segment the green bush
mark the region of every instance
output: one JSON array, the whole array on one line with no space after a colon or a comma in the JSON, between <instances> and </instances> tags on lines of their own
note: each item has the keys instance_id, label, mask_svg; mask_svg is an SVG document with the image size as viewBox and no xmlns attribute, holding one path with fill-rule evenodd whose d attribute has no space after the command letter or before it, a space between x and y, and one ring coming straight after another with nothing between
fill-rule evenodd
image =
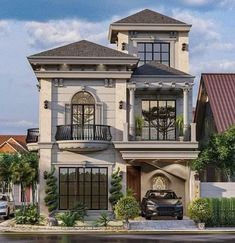
<instances>
[{"instance_id":1,"label":"green bush","mask_svg":"<svg viewBox=\"0 0 235 243\"><path fill-rule=\"evenodd\" d=\"M77 217L78 217L78 213L74 211L66 211L68 212L60 213L58 214L57 217L58 220L62 221L62 225L68 227L72 227L76 225Z\"/></svg>"},{"instance_id":2,"label":"green bush","mask_svg":"<svg viewBox=\"0 0 235 243\"><path fill-rule=\"evenodd\" d=\"M122 183L121 185L122 177L120 173L120 169L119 167L115 173L114 171L111 177L111 183L110 194L109 200L113 207L113 209L119 199L123 197L123 193L121 192L122 188Z\"/></svg>"},{"instance_id":3,"label":"green bush","mask_svg":"<svg viewBox=\"0 0 235 243\"><path fill-rule=\"evenodd\" d=\"M130 196L126 196L126 197L121 198L117 203L115 207L115 213L117 217L118 218L124 220L127 224L129 223L129 219L133 219L139 216L140 208L138 203L134 197Z\"/></svg>"},{"instance_id":4,"label":"green bush","mask_svg":"<svg viewBox=\"0 0 235 243\"><path fill-rule=\"evenodd\" d=\"M200 223L200 222L205 223L211 218L212 214L212 209L210 204L207 199L203 198L199 198L192 201L189 206L189 214L190 218L194 220L195 222Z\"/></svg>"},{"instance_id":5,"label":"green bush","mask_svg":"<svg viewBox=\"0 0 235 243\"><path fill-rule=\"evenodd\" d=\"M43 219L42 216L40 216L38 209L36 205L26 205L28 206L23 206L19 209L16 210L15 217L16 224L30 224L32 225L39 224L42 219Z\"/></svg>"},{"instance_id":6,"label":"green bush","mask_svg":"<svg viewBox=\"0 0 235 243\"><path fill-rule=\"evenodd\" d=\"M211 205L212 211L213 212L210 218L206 221L206 225L208 226L215 227L222 227L231 226L229 227L235 226L235 198L207 198L208 203Z\"/></svg>"},{"instance_id":7,"label":"green bush","mask_svg":"<svg viewBox=\"0 0 235 243\"><path fill-rule=\"evenodd\" d=\"M87 208L82 202L78 202L75 206L73 210L72 211L77 213L77 220L80 221L84 222L85 215L86 217L87 215Z\"/></svg>"},{"instance_id":8,"label":"green bush","mask_svg":"<svg viewBox=\"0 0 235 243\"><path fill-rule=\"evenodd\" d=\"M106 212L102 212L99 218L96 220L95 225L96 226L107 227L109 222L111 221L109 220L111 220L109 216Z\"/></svg>"}]
</instances>

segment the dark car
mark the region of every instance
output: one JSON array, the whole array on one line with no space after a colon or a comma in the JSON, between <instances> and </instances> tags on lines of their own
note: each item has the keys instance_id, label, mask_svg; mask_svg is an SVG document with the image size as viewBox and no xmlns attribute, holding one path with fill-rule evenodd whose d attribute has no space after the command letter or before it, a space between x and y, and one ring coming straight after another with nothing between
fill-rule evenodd
<instances>
[{"instance_id":1,"label":"dark car","mask_svg":"<svg viewBox=\"0 0 235 243\"><path fill-rule=\"evenodd\" d=\"M175 192L170 190L148 190L145 196L142 200L141 205L141 210L142 216L146 218L147 219L151 219L151 217L156 216L168 216L177 217L178 221L183 219L183 206L181 200L181 198L176 196Z\"/></svg>"}]
</instances>

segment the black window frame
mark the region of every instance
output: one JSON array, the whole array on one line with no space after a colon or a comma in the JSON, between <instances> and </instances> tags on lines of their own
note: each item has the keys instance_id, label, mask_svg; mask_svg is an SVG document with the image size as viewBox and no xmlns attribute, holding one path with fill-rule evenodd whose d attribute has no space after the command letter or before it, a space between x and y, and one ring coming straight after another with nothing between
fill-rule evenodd
<instances>
[{"instance_id":1,"label":"black window frame","mask_svg":"<svg viewBox=\"0 0 235 243\"><path fill-rule=\"evenodd\" d=\"M166 65L170 66L170 43L168 42L138 42L137 45L137 56L140 58L139 52L144 54L144 59L140 59L140 65L142 63L146 64L145 63L156 60L157 61ZM144 45L144 49L143 51L139 51L138 46L139 44L143 44ZM152 46L152 51L146 51L146 45L150 45L151 44ZM155 44L159 44L160 46L160 51L155 51ZM147 54L150 53L152 54L152 56L151 60L149 60L146 58L146 54ZM168 51L163 51L162 48L163 45L168 45ZM160 59L154 59L154 54L160 54ZM166 54L164 53L168 53L168 60L164 59L163 58L163 54ZM168 62L168 64L164 63L167 62Z\"/></svg>"},{"instance_id":2,"label":"black window frame","mask_svg":"<svg viewBox=\"0 0 235 243\"><path fill-rule=\"evenodd\" d=\"M88 210L107 210L108 208L108 167L59 167L59 183L58 181L59 187L59 210L70 210L74 207L70 207L70 200L69 202L70 197L75 197L77 200L74 202L79 202L79 201L85 204L85 196L89 197L90 195L90 205L86 205ZM78 193L76 194L70 194L69 192L69 188L70 182L76 184L76 189L77 187ZM98 194L92 194L92 182L98 182ZM69 180L69 169L75 169L75 171L76 175L75 180ZM99 171L98 177L99 179L98 181L94 181L92 180L93 176L91 175L93 175L92 171L98 169ZM105 182L101 181L100 178L100 171L101 169L105 170L106 175L104 176L106 177ZM65 194L61 194L61 183L66 183L67 189L67 193ZM66 201L67 207L62 209L61 205L60 201L61 197L66 197ZM66 180L61 181L61 172L62 168L67 170L66 175ZM85 192L85 183L88 182L91 184L90 189L90 194L87 194L87 192ZM105 195L101 194L100 190L101 186L102 183L106 183L106 186ZM98 203L98 207L93 207L93 197L97 197L99 198ZM90 170L90 181L86 180L85 172L86 170ZM79 191L79 185L81 181L83 186L83 190L82 195ZM101 197L106 199L105 200L105 207L101 207ZM79 171L83 169L83 179L80 181ZM79 197L83 199L81 201Z\"/></svg>"},{"instance_id":3,"label":"black window frame","mask_svg":"<svg viewBox=\"0 0 235 243\"><path fill-rule=\"evenodd\" d=\"M157 102L158 109L159 111L159 102L166 102L166 109L167 107L167 103L168 101L171 102L173 101L174 103L174 111L175 115L174 120L175 120L174 129L174 138L170 139L169 140L167 135L166 133L166 138L161 139L159 135L160 133L158 129L157 134L157 135L156 139L152 139L151 132L151 128L153 128L154 127L150 125L150 122L148 122L148 126L147 126L144 124L143 128L148 128L148 137L146 140L142 135L142 140L149 141L176 141L176 113L177 115L176 106L176 99L142 99L141 102L141 111L142 117L144 120L143 111L143 105L142 107L143 101L147 102L146 101L150 104L148 106L150 110L151 104L150 106L151 102Z\"/></svg>"}]
</instances>

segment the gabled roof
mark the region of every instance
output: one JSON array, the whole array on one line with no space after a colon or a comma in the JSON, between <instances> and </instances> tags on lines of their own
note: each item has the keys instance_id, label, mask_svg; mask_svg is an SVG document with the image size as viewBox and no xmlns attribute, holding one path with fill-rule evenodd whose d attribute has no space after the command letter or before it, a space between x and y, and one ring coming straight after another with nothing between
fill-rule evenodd
<instances>
[{"instance_id":1,"label":"gabled roof","mask_svg":"<svg viewBox=\"0 0 235 243\"><path fill-rule=\"evenodd\" d=\"M217 131L220 133L225 131L231 126L235 124L235 73L204 73L201 77L201 81L199 89L199 93L197 103L195 115L195 121L199 120L199 111L202 104L201 100L202 100L201 96L204 94L201 92L203 85L206 92L213 115Z\"/></svg>"},{"instance_id":2,"label":"gabled roof","mask_svg":"<svg viewBox=\"0 0 235 243\"><path fill-rule=\"evenodd\" d=\"M26 136L24 135L0 135L0 148L4 146L4 145L8 145L16 151L19 152L23 152L27 151L26 140Z\"/></svg>"},{"instance_id":3,"label":"gabled roof","mask_svg":"<svg viewBox=\"0 0 235 243\"><path fill-rule=\"evenodd\" d=\"M124 53L95 43L86 40L82 40L77 42L66 45L56 48L52 49L42 52L29 56L29 58L40 57L108 57L116 57L121 58L119 57L128 58L135 58L132 56Z\"/></svg>"},{"instance_id":4,"label":"gabled roof","mask_svg":"<svg viewBox=\"0 0 235 243\"><path fill-rule=\"evenodd\" d=\"M167 75L186 76L190 77L192 76L186 73L168 66L160 63L156 61L152 61L136 68L133 74L134 75Z\"/></svg>"},{"instance_id":5,"label":"gabled roof","mask_svg":"<svg viewBox=\"0 0 235 243\"><path fill-rule=\"evenodd\" d=\"M113 23L116 24L126 24L131 23L155 24L187 24L185 23L170 17L164 15L154 11L147 9L141 11L129 16L115 22Z\"/></svg>"}]
</instances>

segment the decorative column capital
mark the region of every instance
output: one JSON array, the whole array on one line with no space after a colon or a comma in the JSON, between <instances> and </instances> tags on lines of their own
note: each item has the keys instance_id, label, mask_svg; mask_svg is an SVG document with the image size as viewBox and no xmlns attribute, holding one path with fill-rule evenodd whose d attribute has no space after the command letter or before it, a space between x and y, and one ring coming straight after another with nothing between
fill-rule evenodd
<instances>
[{"instance_id":1,"label":"decorative column capital","mask_svg":"<svg viewBox=\"0 0 235 243\"><path fill-rule=\"evenodd\" d=\"M131 84L127 84L129 85L127 86L130 91L135 91L136 89L136 84L134 83L129 83Z\"/></svg>"}]
</instances>

